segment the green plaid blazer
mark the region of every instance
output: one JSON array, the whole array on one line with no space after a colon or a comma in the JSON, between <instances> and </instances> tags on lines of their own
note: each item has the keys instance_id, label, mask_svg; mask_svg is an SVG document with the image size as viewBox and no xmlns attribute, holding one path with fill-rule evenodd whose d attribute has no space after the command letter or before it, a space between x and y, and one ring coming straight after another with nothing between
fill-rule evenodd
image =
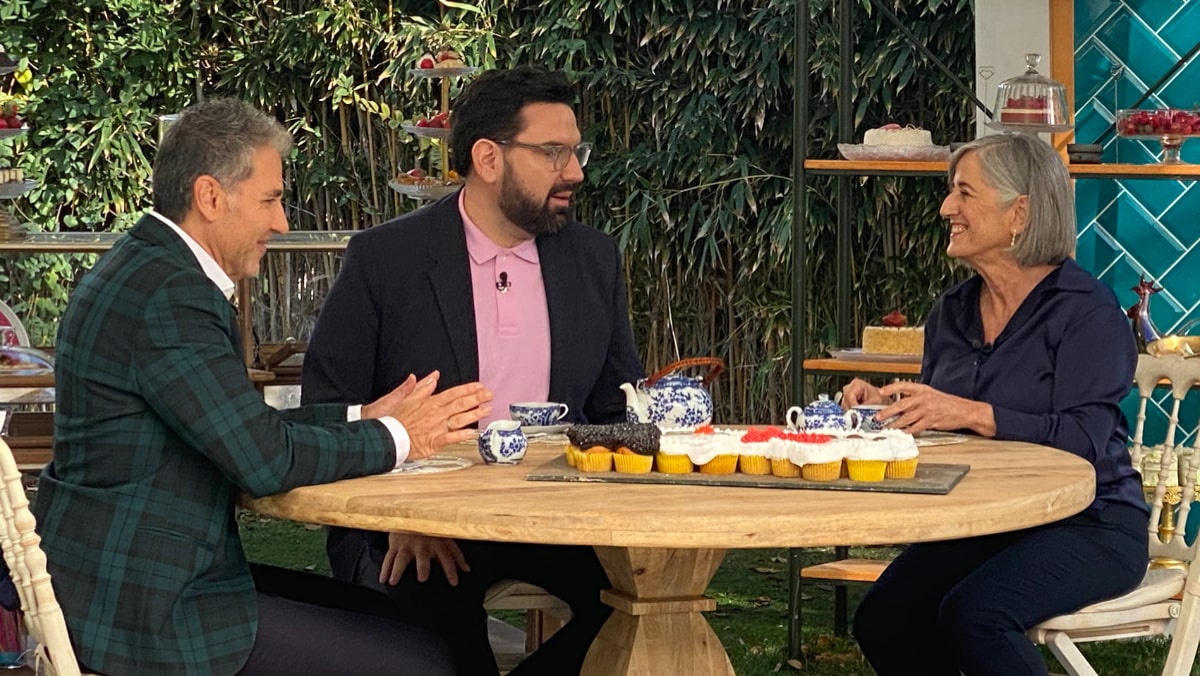
<instances>
[{"instance_id":1,"label":"green plaid blazer","mask_svg":"<svg viewBox=\"0 0 1200 676\"><path fill-rule=\"evenodd\" d=\"M35 508L55 588L80 660L104 674L234 674L246 660L256 633L256 596L235 521L235 502L240 492L261 497L300 486L385 471L395 464L394 444L382 423L345 423L345 405L314 405L278 412L264 403L247 378L234 308L204 273L185 243L163 223L147 215L81 280L62 319L56 351L57 402L53 461L43 472Z\"/></svg>"}]
</instances>

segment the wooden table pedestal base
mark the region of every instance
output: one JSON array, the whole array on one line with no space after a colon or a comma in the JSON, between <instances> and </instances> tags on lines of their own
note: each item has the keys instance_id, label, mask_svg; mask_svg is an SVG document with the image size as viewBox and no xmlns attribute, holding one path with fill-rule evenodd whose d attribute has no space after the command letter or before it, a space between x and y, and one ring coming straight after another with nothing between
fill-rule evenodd
<instances>
[{"instance_id":1,"label":"wooden table pedestal base","mask_svg":"<svg viewBox=\"0 0 1200 676\"><path fill-rule=\"evenodd\" d=\"M721 643L701 613L716 609L716 601L703 595L726 552L722 549L678 549L597 547L596 552L615 589L602 593L602 600L615 609L595 639L586 657L581 674L585 676L688 674L698 676L734 676L732 665Z\"/></svg>"}]
</instances>

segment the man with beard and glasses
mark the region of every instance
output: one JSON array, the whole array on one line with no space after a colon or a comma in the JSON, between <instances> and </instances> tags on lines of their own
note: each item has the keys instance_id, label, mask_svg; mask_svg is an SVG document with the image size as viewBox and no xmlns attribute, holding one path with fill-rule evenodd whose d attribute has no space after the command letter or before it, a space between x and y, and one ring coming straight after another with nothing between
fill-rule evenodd
<instances>
[{"instance_id":1,"label":"man with beard and glasses","mask_svg":"<svg viewBox=\"0 0 1200 676\"><path fill-rule=\"evenodd\" d=\"M525 67L485 72L464 88L453 104L451 158L466 185L452 196L352 237L339 275L323 306L306 354L302 389L304 402L368 402L414 373L441 372L440 387L479 380L493 392L491 419L507 417L510 402L551 401L567 403L570 422L607 423L623 420L626 403L618 385L643 376L630 327L621 254L613 238L567 217L574 189L581 182L592 145L582 141L573 110L574 91L563 74ZM512 674L577 674L591 641L610 611L598 598L609 582L591 548L451 540L412 533L377 533L331 528L326 545L335 577L386 590L411 617L442 633L450 643L462 674L498 673L487 639L484 593L495 582L512 578L541 586L570 604L574 618Z\"/></svg>"}]
</instances>

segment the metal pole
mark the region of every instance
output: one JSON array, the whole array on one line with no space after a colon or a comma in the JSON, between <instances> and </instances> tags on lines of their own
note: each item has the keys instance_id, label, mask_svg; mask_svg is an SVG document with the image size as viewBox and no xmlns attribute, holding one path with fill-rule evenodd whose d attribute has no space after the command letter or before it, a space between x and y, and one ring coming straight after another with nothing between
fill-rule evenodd
<instances>
[{"instance_id":1,"label":"metal pole","mask_svg":"<svg viewBox=\"0 0 1200 676\"><path fill-rule=\"evenodd\" d=\"M807 174L804 164L807 154L807 130L809 123L809 48L810 14L809 0L797 0L795 4L795 27L793 53L793 153L792 272L791 299L792 311L791 336L791 403L804 403L804 377L803 362L806 352L806 315L805 311L807 280L806 257L807 241ZM802 549L789 549L788 581L789 591L787 661L801 661L801 587L799 573L803 560Z\"/></svg>"},{"instance_id":2,"label":"metal pole","mask_svg":"<svg viewBox=\"0 0 1200 676\"><path fill-rule=\"evenodd\" d=\"M850 257L851 249L852 226L851 219L854 209L852 186L852 176L840 176L837 181L837 193L838 207L835 269L836 291L836 318L838 346L844 347L852 344ZM852 22L853 0L840 0L838 7L841 43L840 50L838 106L838 136L841 143L853 143L854 121L853 107L854 91L853 77L854 39Z\"/></svg>"},{"instance_id":3,"label":"metal pole","mask_svg":"<svg viewBox=\"0 0 1200 676\"><path fill-rule=\"evenodd\" d=\"M994 118L994 114L988 106L976 96L974 89L965 84L945 63L914 35L894 13L880 0L871 0L871 4L900 31L902 35L936 67L949 77L952 83L959 92L970 98L989 120Z\"/></svg>"},{"instance_id":4,"label":"metal pole","mask_svg":"<svg viewBox=\"0 0 1200 676\"><path fill-rule=\"evenodd\" d=\"M791 334L791 403L803 402L804 392L804 376L802 363L806 352L807 224L807 173L804 164L807 154L807 130L809 123L808 99L810 94L808 71L809 50L808 41L810 25L809 0L796 0L796 28L794 40L793 85L793 149L792 158L793 170L792 251L792 275L791 298L792 313Z\"/></svg>"}]
</instances>

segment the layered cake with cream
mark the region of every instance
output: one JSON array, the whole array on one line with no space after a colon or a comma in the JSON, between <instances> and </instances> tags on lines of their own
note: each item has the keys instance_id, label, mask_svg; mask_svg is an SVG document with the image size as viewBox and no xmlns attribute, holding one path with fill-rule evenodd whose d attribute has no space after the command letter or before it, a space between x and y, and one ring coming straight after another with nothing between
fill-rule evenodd
<instances>
[{"instance_id":1,"label":"layered cake with cream","mask_svg":"<svg viewBox=\"0 0 1200 676\"><path fill-rule=\"evenodd\" d=\"M889 124L876 129L867 130L864 135L863 144L867 146L891 146L924 147L933 145L930 132L926 130L911 126L903 127L897 124Z\"/></svg>"},{"instance_id":2,"label":"layered cake with cream","mask_svg":"<svg viewBox=\"0 0 1200 676\"><path fill-rule=\"evenodd\" d=\"M1048 104L1047 96L1019 96L1007 98L1005 106L1000 109L1000 122L1005 123L1028 124L1055 124L1054 110Z\"/></svg>"},{"instance_id":3,"label":"layered cake with cream","mask_svg":"<svg viewBox=\"0 0 1200 676\"><path fill-rule=\"evenodd\" d=\"M868 326L864 328L862 343L862 352L868 354L917 355L923 354L924 332L923 327L909 327L905 316L897 310L882 318L882 326Z\"/></svg>"}]
</instances>

